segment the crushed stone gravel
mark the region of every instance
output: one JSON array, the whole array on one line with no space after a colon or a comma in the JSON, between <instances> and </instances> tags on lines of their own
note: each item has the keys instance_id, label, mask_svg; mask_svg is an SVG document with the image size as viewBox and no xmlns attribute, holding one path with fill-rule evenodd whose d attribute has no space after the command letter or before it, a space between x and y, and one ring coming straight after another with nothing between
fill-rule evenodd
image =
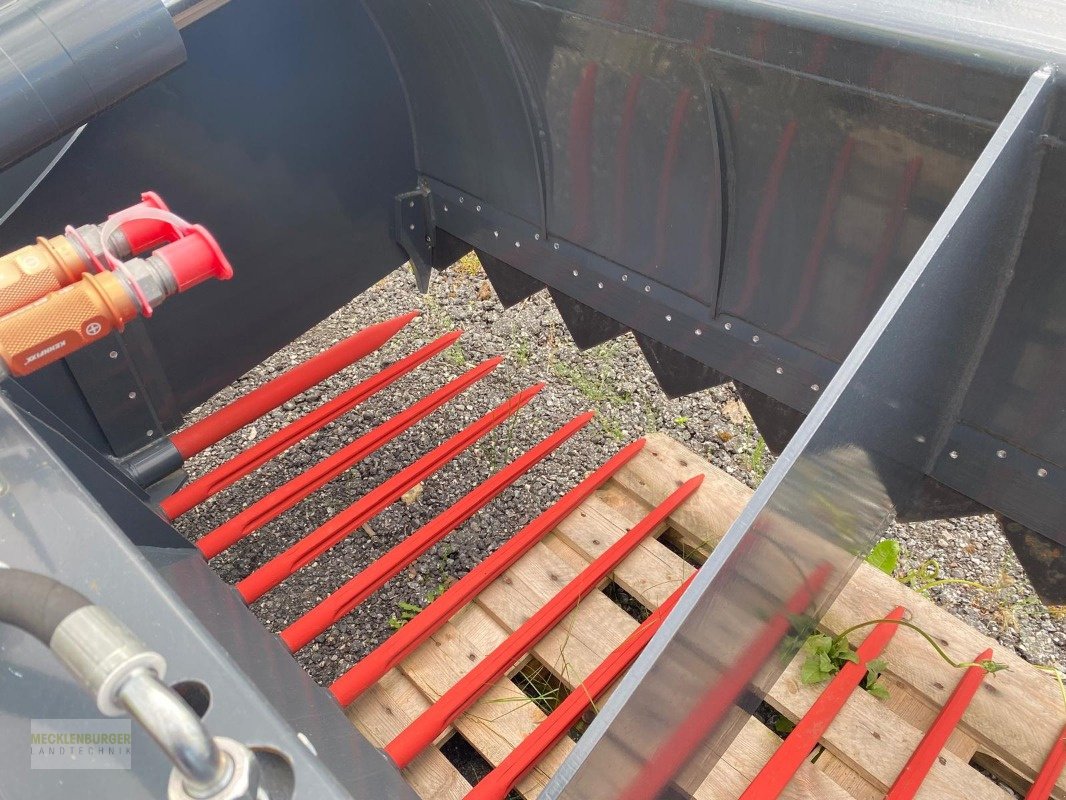
<instances>
[{"instance_id":1,"label":"crushed stone gravel","mask_svg":"<svg viewBox=\"0 0 1066 800\"><path fill-rule=\"evenodd\" d=\"M404 500L398 501L305 569L252 605L254 613L272 631L280 631L397 542L433 518L483 480L582 411L600 412L592 423L456 531L295 656L315 680L326 686L389 635L413 606L422 606L487 556L509 536L625 444L647 432L661 430L754 488L773 461L730 383L677 400L667 398L658 387L631 334L584 352L578 352L546 291L504 311L472 255L449 270L435 275L428 295L419 295L407 268L390 275L188 415L193 422L360 329L417 307L424 313L384 347L189 461L186 468L195 479L329 398L448 331L465 330L459 343L177 521L177 529L194 541L273 489L474 365L498 354L507 359L483 380L298 505L211 562L224 580L234 583L448 437L518 391L541 381L547 385L527 407L427 480ZM897 576L914 578L936 567L940 577L969 582L943 584L927 590L932 600L1033 663L1066 666L1066 619L1040 603L992 516L896 525L888 533L904 550Z\"/></svg>"}]
</instances>

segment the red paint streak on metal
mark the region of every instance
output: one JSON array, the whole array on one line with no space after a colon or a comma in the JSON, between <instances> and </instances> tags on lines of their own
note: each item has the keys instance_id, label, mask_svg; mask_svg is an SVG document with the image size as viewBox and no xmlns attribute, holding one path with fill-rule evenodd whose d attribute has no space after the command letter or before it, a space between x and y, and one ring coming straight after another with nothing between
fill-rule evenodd
<instances>
[{"instance_id":1,"label":"red paint streak on metal","mask_svg":"<svg viewBox=\"0 0 1066 800\"><path fill-rule=\"evenodd\" d=\"M639 546L704 480L701 474L684 484L605 551L485 658L446 692L384 748L399 767L404 768L426 747L500 678L526 653L575 608L623 560Z\"/></svg>"},{"instance_id":2,"label":"red paint streak on metal","mask_svg":"<svg viewBox=\"0 0 1066 800\"><path fill-rule=\"evenodd\" d=\"M623 101L616 147L615 163L614 232L616 241L624 247L626 226L626 203L629 198L628 193L630 170L630 147L632 136L632 130L636 117L636 106L645 77L640 71L630 74L626 93ZM656 34L663 34L669 20L669 11L673 0L660 0L657 6L652 32ZM621 22L621 15L617 13L620 9L608 8L608 21ZM660 207L663 203L661 195L666 188L660 188Z\"/></svg>"},{"instance_id":3,"label":"red paint streak on metal","mask_svg":"<svg viewBox=\"0 0 1066 800\"><path fill-rule=\"evenodd\" d=\"M766 623L736 661L723 675L694 705L686 718L650 758L617 800L655 800L719 723L775 651L792 626L791 617L807 610L833 573L831 565L824 563L814 569L804 584L788 599L783 608Z\"/></svg>"},{"instance_id":4,"label":"red paint streak on metal","mask_svg":"<svg viewBox=\"0 0 1066 800\"><path fill-rule=\"evenodd\" d=\"M573 190L572 212L575 219L571 235L576 242L584 242L591 230L591 200L593 175L592 162L592 131L595 109L595 97L599 66L597 62L589 62L584 66L571 106L568 144L570 173Z\"/></svg>"},{"instance_id":5,"label":"red paint streak on metal","mask_svg":"<svg viewBox=\"0 0 1066 800\"><path fill-rule=\"evenodd\" d=\"M414 618L332 684L330 690L340 704L348 705L425 641L480 592L512 566L546 535L643 449L646 440L640 439L620 451L515 535Z\"/></svg>"},{"instance_id":6,"label":"red paint streak on metal","mask_svg":"<svg viewBox=\"0 0 1066 800\"><path fill-rule=\"evenodd\" d=\"M379 348L421 312L413 311L407 314L373 326L357 333L297 366L202 420L172 435L171 441L184 459L200 452L299 394Z\"/></svg>"},{"instance_id":7,"label":"red paint streak on metal","mask_svg":"<svg viewBox=\"0 0 1066 800\"><path fill-rule=\"evenodd\" d=\"M315 409L193 482L161 503L161 510L172 520L226 488L294 445L350 411L368 398L387 387L455 342L461 335L461 330L441 337Z\"/></svg>"},{"instance_id":8,"label":"red paint streak on metal","mask_svg":"<svg viewBox=\"0 0 1066 800\"><path fill-rule=\"evenodd\" d=\"M465 800L505 800L512 789L580 719L598 697L604 693L633 662L650 640L691 582L694 575L686 579L678 589L657 609L577 687L494 769L486 776L466 795Z\"/></svg>"},{"instance_id":9,"label":"red paint streak on metal","mask_svg":"<svg viewBox=\"0 0 1066 800\"><path fill-rule=\"evenodd\" d=\"M374 489L282 553L254 571L235 585L245 602L252 602L313 561L347 536L354 530L378 514L412 487L424 480L527 404L545 385L540 383L520 392Z\"/></svg>"},{"instance_id":10,"label":"red paint streak on metal","mask_svg":"<svg viewBox=\"0 0 1066 800\"><path fill-rule=\"evenodd\" d=\"M861 299L857 306L860 316L855 322L856 328L854 332L857 337L874 311L872 306L875 295L881 284L888 265L899 246L899 235L905 222L908 205L923 164L923 158L919 156L908 161L898 188L891 212L882 234L875 256L866 275Z\"/></svg>"},{"instance_id":11,"label":"red paint streak on metal","mask_svg":"<svg viewBox=\"0 0 1066 800\"><path fill-rule=\"evenodd\" d=\"M963 715L988 672L980 666L973 666L967 669L955 689L886 795L885 800L907 800L914 797ZM976 663L992 659L992 650L988 649L976 657Z\"/></svg>"},{"instance_id":12,"label":"red paint streak on metal","mask_svg":"<svg viewBox=\"0 0 1066 800\"><path fill-rule=\"evenodd\" d=\"M866 675L868 662L878 658L898 629L898 625L885 622L877 625L857 649L858 663L850 662L846 663L773 755L741 796L739 800L773 800L781 794L839 712ZM898 620L903 618L906 609L898 605L886 618Z\"/></svg>"},{"instance_id":13,"label":"red paint streak on metal","mask_svg":"<svg viewBox=\"0 0 1066 800\"><path fill-rule=\"evenodd\" d=\"M655 20L653 25L652 32L660 35L665 33L669 20L669 12L673 4L673 0L659 0L656 9Z\"/></svg>"},{"instance_id":14,"label":"red paint streak on metal","mask_svg":"<svg viewBox=\"0 0 1066 800\"><path fill-rule=\"evenodd\" d=\"M494 369L503 359L498 357L484 362L357 439L264 497L228 521L201 538L196 545L207 558L213 557L293 506L436 410Z\"/></svg>"},{"instance_id":15,"label":"red paint streak on metal","mask_svg":"<svg viewBox=\"0 0 1066 800\"><path fill-rule=\"evenodd\" d=\"M766 46L768 35L774 23L766 18L758 21L753 31L750 52L752 58L757 61L761 61L765 58Z\"/></svg>"},{"instance_id":16,"label":"red paint streak on metal","mask_svg":"<svg viewBox=\"0 0 1066 800\"><path fill-rule=\"evenodd\" d=\"M775 156L771 164L763 190L762 198L757 213L747 260L747 275L742 295L737 305L737 314L744 314L753 300L761 275L762 253L779 197L781 184L788 161L789 155L798 130L798 121L791 118L782 131Z\"/></svg>"},{"instance_id":17,"label":"red paint streak on metal","mask_svg":"<svg viewBox=\"0 0 1066 800\"><path fill-rule=\"evenodd\" d=\"M1025 800L1049 800L1066 764L1066 728L1064 728L1053 746Z\"/></svg>"},{"instance_id":18,"label":"red paint streak on metal","mask_svg":"<svg viewBox=\"0 0 1066 800\"><path fill-rule=\"evenodd\" d=\"M779 198L780 186L798 130L798 121L793 117L786 125L780 136L776 153L766 180L752 235L747 264L747 274L741 296L733 313L742 317L750 308L761 280L762 253ZM820 73L827 59L830 37L824 34L817 37L812 48L811 55L804 69L806 73L816 75ZM765 43L769 29L769 23L764 21L758 26L752 48L754 58L761 60L765 49ZM759 54L755 56L757 44Z\"/></svg>"},{"instance_id":19,"label":"red paint streak on metal","mask_svg":"<svg viewBox=\"0 0 1066 800\"><path fill-rule=\"evenodd\" d=\"M630 151L633 126L635 122L637 104L644 80L644 75L638 72L631 75L623 103L616 146L615 167L614 224L615 238L621 245L625 245L627 230L627 203L630 198L628 192L630 173Z\"/></svg>"},{"instance_id":20,"label":"red paint streak on metal","mask_svg":"<svg viewBox=\"0 0 1066 800\"><path fill-rule=\"evenodd\" d=\"M825 249L856 145L856 140L849 136L845 141L837 156L828 182L826 196L808 255L803 266L803 278L791 316L781 331L781 335L786 336L792 333L802 320L809 308Z\"/></svg>"},{"instance_id":21,"label":"red paint streak on metal","mask_svg":"<svg viewBox=\"0 0 1066 800\"><path fill-rule=\"evenodd\" d=\"M291 651L296 651L311 642L314 638L341 619L394 576L476 513L516 480L590 422L596 415L587 412L571 421L474 489L446 510L378 559L311 610L287 627L280 636Z\"/></svg>"},{"instance_id":22,"label":"red paint streak on metal","mask_svg":"<svg viewBox=\"0 0 1066 800\"><path fill-rule=\"evenodd\" d=\"M672 113L660 179L655 234L655 259L654 270L658 269L665 259L667 242L667 229L670 213L670 201L672 181L681 143L684 122L693 98L692 88L686 87L679 92Z\"/></svg>"}]
</instances>

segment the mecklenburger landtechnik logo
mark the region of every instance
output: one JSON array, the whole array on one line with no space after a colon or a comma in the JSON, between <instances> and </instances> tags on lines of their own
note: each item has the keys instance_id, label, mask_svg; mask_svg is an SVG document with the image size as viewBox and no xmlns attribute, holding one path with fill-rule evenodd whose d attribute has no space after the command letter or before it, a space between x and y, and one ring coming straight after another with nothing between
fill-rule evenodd
<instances>
[{"instance_id":1,"label":"mecklenburger landtechnik logo","mask_svg":"<svg viewBox=\"0 0 1066 800\"><path fill-rule=\"evenodd\" d=\"M30 769L131 769L132 735L131 719L122 719L31 719L30 724Z\"/></svg>"}]
</instances>

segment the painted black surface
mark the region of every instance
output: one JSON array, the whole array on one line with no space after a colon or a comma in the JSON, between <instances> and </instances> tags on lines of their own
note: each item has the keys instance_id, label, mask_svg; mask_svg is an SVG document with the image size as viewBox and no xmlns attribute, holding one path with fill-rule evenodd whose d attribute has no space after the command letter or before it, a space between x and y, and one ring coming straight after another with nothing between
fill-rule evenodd
<instances>
[{"instance_id":1,"label":"painted black surface","mask_svg":"<svg viewBox=\"0 0 1066 800\"><path fill-rule=\"evenodd\" d=\"M600 0L483 0L477 3L397 4L368 0L397 59L413 112L419 169L435 193L437 226L586 307L801 413L808 413L931 230L1034 67L1066 54L1066 17L1060 9L1026 1L959 11L941 3L921 7L905 0L828 9L822 0L784 4L694 2L617 3ZM968 397L957 413L960 436L988 436L990 446L966 451L958 464L936 463L932 477L986 506L1024 516L1024 524L1066 542L1066 503L1036 474L1066 475L1066 319L1066 274L1060 268L1066 249L1060 210L1066 202L1063 120L1055 114L1043 143L1048 155L1012 285ZM1033 502L1011 502L1010 493L1020 487ZM996 456L1000 449L1025 453L1024 461ZM939 514L945 505L930 494L929 515Z\"/></svg>"}]
</instances>

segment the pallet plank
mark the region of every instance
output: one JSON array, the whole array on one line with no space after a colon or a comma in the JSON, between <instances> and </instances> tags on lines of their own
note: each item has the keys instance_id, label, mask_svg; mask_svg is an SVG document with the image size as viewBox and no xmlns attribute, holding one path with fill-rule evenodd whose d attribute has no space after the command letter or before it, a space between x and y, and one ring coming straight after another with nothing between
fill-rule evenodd
<instances>
[{"instance_id":1,"label":"pallet plank","mask_svg":"<svg viewBox=\"0 0 1066 800\"><path fill-rule=\"evenodd\" d=\"M687 561L691 553L707 553L722 537L752 494L750 489L662 434L650 435L648 446L501 578L348 710L374 743L384 744L507 635L532 615L567 582L687 479L702 472L706 477L700 489L673 513L660 542L651 538L620 564L610 578L646 608L655 609L694 568ZM857 691L822 739L826 749L816 763L804 762L783 796L791 800L873 800L882 796L960 676L914 634L901 629L887 649L891 695L887 702ZM1021 784L1038 770L1064 718L1057 684L997 645L994 657L1011 665L1010 672L988 677L918 796L924 800L1001 800L1009 794L969 765L973 756L995 760ZM987 647L989 640L891 578L863 564L829 610L822 628L832 634L901 604L960 661ZM594 591L531 653L569 688L578 683L637 626L636 621L600 591ZM491 764L497 764L544 719L544 713L504 677L454 726ZM754 718L747 723L695 795L698 800L735 800L778 746L781 739ZM420 796L458 800L470 787L436 748L429 749L405 773ZM805 712L822 687L804 687L797 677L802 657L797 657L768 694L767 701L793 719ZM518 787L524 797L535 798L575 744L566 737ZM743 608L734 610L739 641L753 626ZM690 654L701 661L722 655L709 645ZM1053 796L1066 800L1066 777ZM751 586L753 607L762 588Z\"/></svg>"}]
</instances>

